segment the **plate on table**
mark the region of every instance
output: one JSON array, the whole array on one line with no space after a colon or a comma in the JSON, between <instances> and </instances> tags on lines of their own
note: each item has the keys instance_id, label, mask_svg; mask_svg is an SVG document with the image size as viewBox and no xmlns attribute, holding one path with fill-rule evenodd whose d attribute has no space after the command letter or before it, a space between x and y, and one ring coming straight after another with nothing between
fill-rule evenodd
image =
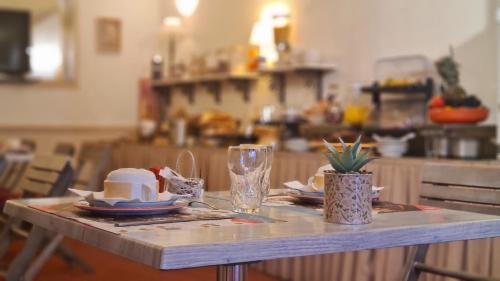
<instances>
[{"instance_id":1,"label":"plate on table","mask_svg":"<svg viewBox=\"0 0 500 281\"><path fill-rule=\"evenodd\" d=\"M324 197L324 193L322 192L317 192L305 191L294 189L289 189L288 195L304 203L313 204L323 204ZM372 186L372 201L378 201L382 190L385 188L383 187Z\"/></svg>"},{"instance_id":2,"label":"plate on table","mask_svg":"<svg viewBox=\"0 0 500 281\"><path fill-rule=\"evenodd\" d=\"M90 206L94 207L111 208L142 208L157 207L170 206L175 204L177 199L166 200L158 201L143 202L137 201L122 201L118 202L113 205L111 205L107 202L102 200L95 200L87 199L86 201L88 202Z\"/></svg>"},{"instance_id":3,"label":"plate on table","mask_svg":"<svg viewBox=\"0 0 500 281\"><path fill-rule=\"evenodd\" d=\"M153 215L157 215L170 213L179 211L187 205L183 203L179 203L163 206L154 206L137 208L113 207L101 207L91 206L85 201L79 201L74 204L75 207L81 210L87 211L97 215L116 216L130 216Z\"/></svg>"},{"instance_id":4,"label":"plate on table","mask_svg":"<svg viewBox=\"0 0 500 281\"><path fill-rule=\"evenodd\" d=\"M289 196L293 197L293 198L298 200L301 202L309 204L323 204L324 198L323 194L321 193L319 193L315 195L311 194L311 192L308 192L308 194L304 194L292 192L289 192Z\"/></svg>"}]
</instances>

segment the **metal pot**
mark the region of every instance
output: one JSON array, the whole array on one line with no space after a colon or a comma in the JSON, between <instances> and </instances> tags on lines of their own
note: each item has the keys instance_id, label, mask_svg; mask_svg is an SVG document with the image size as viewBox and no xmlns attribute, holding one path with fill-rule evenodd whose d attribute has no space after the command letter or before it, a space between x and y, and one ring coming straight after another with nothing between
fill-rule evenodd
<instances>
[{"instance_id":1,"label":"metal pot","mask_svg":"<svg viewBox=\"0 0 500 281\"><path fill-rule=\"evenodd\" d=\"M457 138L450 140L451 152L451 156L455 158L466 159L474 159L479 157L480 153L480 142L478 139L470 138Z\"/></svg>"},{"instance_id":2,"label":"metal pot","mask_svg":"<svg viewBox=\"0 0 500 281\"><path fill-rule=\"evenodd\" d=\"M446 137L436 137L432 139L432 151L433 156L437 157L446 158L449 156L449 139Z\"/></svg>"}]
</instances>

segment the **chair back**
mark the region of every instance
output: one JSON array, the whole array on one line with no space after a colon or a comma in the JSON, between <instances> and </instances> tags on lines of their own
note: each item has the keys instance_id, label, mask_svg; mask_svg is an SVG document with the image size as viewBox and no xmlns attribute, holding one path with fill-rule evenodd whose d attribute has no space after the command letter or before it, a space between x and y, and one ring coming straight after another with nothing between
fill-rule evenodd
<instances>
[{"instance_id":1,"label":"chair back","mask_svg":"<svg viewBox=\"0 0 500 281\"><path fill-rule=\"evenodd\" d=\"M0 189L9 191L15 189L23 176L29 164L33 157L31 153L9 152L1 156L3 159L3 166L3 171L0 175Z\"/></svg>"},{"instance_id":2,"label":"chair back","mask_svg":"<svg viewBox=\"0 0 500 281\"><path fill-rule=\"evenodd\" d=\"M461 163L456 163L429 163L424 165L423 179L420 197L421 204L451 209L461 210L489 214L500 215L500 164L474 164L465 162Z\"/></svg>"},{"instance_id":3,"label":"chair back","mask_svg":"<svg viewBox=\"0 0 500 281\"><path fill-rule=\"evenodd\" d=\"M19 187L23 193L23 197L42 197L63 196L72 181L73 173L69 157L57 155L40 155L35 157L28 168L23 178L19 184Z\"/></svg>"},{"instance_id":4,"label":"chair back","mask_svg":"<svg viewBox=\"0 0 500 281\"><path fill-rule=\"evenodd\" d=\"M1 154L0 157L0 179L3 175L5 170L6 170L7 164L5 157L5 155Z\"/></svg>"},{"instance_id":5,"label":"chair back","mask_svg":"<svg viewBox=\"0 0 500 281\"><path fill-rule=\"evenodd\" d=\"M79 188L89 190L98 191L102 191L102 184L107 173L111 169L112 155L112 144L107 142L87 142L83 143L78 157L74 180L74 185Z\"/></svg>"},{"instance_id":6,"label":"chair back","mask_svg":"<svg viewBox=\"0 0 500 281\"><path fill-rule=\"evenodd\" d=\"M37 146L36 141L35 141L31 139L21 139L21 146L28 150L29 152L33 152L35 151Z\"/></svg>"},{"instance_id":7,"label":"chair back","mask_svg":"<svg viewBox=\"0 0 500 281\"><path fill-rule=\"evenodd\" d=\"M73 144L69 143L63 143L65 142L56 144L55 148L54 149L54 154L59 155L64 155L69 157L73 157L75 153L75 147Z\"/></svg>"}]
</instances>

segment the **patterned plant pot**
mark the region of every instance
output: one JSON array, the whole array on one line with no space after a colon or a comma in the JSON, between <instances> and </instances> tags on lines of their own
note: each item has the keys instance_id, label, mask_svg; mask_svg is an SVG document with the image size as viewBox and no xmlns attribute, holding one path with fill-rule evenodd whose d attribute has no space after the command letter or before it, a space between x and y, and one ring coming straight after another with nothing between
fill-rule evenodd
<instances>
[{"instance_id":1,"label":"patterned plant pot","mask_svg":"<svg viewBox=\"0 0 500 281\"><path fill-rule=\"evenodd\" d=\"M371 198L372 178L372 173L358 174L341 174L331 170L325 172L325 188L324 215L327 222L343 224L366 224L372 222L372 202Z\"/></svg>"}]
</instances>

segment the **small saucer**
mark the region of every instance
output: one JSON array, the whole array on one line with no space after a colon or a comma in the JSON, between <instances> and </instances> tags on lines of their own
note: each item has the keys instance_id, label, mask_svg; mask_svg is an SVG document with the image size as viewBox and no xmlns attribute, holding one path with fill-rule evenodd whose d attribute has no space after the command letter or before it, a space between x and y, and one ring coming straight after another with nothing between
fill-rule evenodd
<instances>
[{"instance_id":1,"label":"small saucer","mask_svg":"<svg viewBox=\"0 0 500 281\"><path fill-rule=\"evenodd\" d=\"M146 207L136 208L128 208L106 207L101 207L91 206L85 201L79 201L74 204L76 208L90 212L97 215L114 216L132 216L151 215L155 215L166 214L176 212L185 207L186 207L186 204L182 203L173 204L165 206Z\"/></svg>"},{"instance_id":2,"label":"small saucer","mask_svg":"<svg viewBox=\"0 0 500 281\"><path fill-rule=\"evenodd\" d=\"M174 205L177 200L177 198L175 199L156 201L143 202L137 201L121 201L117 202L113 205L111 205L107 202L102 200L96 200L86 199L90 206L94 207L113 208L141 208L156 207L169 206Z\"/></svg>"},{"instance_id":3,"label":"small saucer","mask_svg":"<svg viewBox=\"0 0 500 281\"><path fill-rule=\"evenodd\" d=\"M290 192L289 195L290 196L304 203L309 204L323 204L324 198L324 196L322 195L307 195L298 193Z\"/></svg>"}]
</instances>

